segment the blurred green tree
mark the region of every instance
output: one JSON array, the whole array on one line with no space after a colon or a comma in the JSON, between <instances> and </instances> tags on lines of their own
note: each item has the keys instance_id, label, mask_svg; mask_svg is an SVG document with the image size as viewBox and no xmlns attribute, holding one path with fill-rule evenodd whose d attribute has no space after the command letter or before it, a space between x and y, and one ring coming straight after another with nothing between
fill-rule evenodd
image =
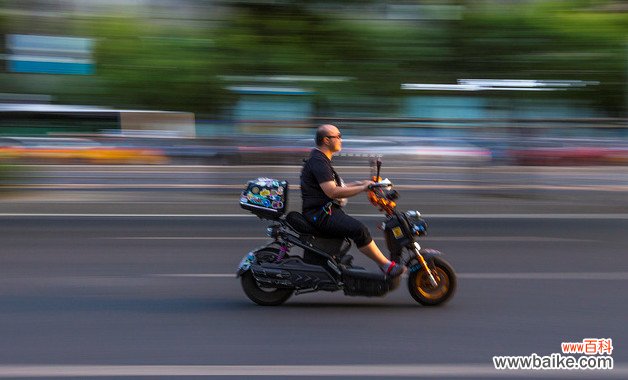
<instances>
[{"instance_id":1,"label":"blurred green tree","mask_svg":"<svg viewBox=\"0 0 628 380\"><path fill-rule=\"evenodd\" d=\"M452 47L455 52L456 67L460 67L466 76L496 79L520 79L575 80L599 82L599 85L580 90L556 93L552 95L523 93L517 96L564 97L587 100L611 116L621 117L626 115L626 77L628 73L628 14L620 12L608 12L601 6L609 1L544 1L517 4L483 3L467 2L465 17L460 23L452 25Z\"/></svg>"},{"instance_id":2,"label":"blurred green tree","mask_svg":"<svg viewBox=\"0 0 628 380\"><path fill-rule=\"evenodd\" d=\"M307 87L316 91L320 97L341 99L361 97L383 97L398 94L399 84L395 62L382 57L378 44L373 41L374 36L373 29L361 23L318 13L297 1L290 4L273 5L246 4L235 7L232 17L212 33L216 42L215 51L221 65L221 73L233 75L257 75L261 76L280 75L349 77L349 81L306 83Z\"/></svg>"},{"instance_id":3,"label":"blurred green tree","mask_svg":"<svg viewBox=\"0 0 628 380\"><path fill-rule=\"evenodd\" d=\"M90 29L97 38L95 57L97 64L97 76L103 81L104 91L102 98L108 104L119 107L132 107L212 113L216 114L230 102L228 93L218 78L215 62L211 54L212 42L197 30L167 28L136 18L116 17L98 19L90 22Z\"/></svg>"},{"instance_id":4,"label":"blurred green tree","mask_svg":"<svg viewBox=\"0 0 628 380\"><path fill-rule=\"evenodd\" d=\"M351 77L349 81L293 83L314 90L317 103L326 105L324 109L341 111L348 103L362 103L373 113L395 115L400 98L416 94L400 91L400 83L453 83L460 78L525 79L562 79L598 81L599 85L576 91L538 94L524 93L516 96L570 97L591 102L608 115L625 117L627 100L628 13L613 10L617 2L608 0L546 1L514 2L454 0L402 2L410 6L447 6L460 8L460 18L431 19L419 16L397 19L387 19L387 2L356 1L337 3L322 1L303 2L297 1L235 1L221 3L227 9L218 19L210 18L211 2L198 2L197 9L208 13L188 23L184 20L152 19L141 11L128 14L73 15L42 20L37 16L7 16L0 12L0 30L4 33L35 33L94 37L96 75L89 77L64 77L59 80L21 74L19 81L6 74L0 77L6 91L49 93L58 101L108 105L117 107L183 110L217 116L232 105L237 97L225 88L231 83L224 80L225 75L282 75ZM362 17L364 9L380 17Z\"/></svg>"}]
</instances>

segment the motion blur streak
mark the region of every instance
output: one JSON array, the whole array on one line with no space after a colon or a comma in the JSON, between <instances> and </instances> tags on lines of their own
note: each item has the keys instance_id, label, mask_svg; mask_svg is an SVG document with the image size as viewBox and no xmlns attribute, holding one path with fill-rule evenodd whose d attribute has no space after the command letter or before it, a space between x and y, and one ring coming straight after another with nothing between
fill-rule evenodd
<instances>
[{"instance_id":1,"label":"motion blur streak","mask_svg":"<svg viewBox=\"0 0 628 380\"><path fill-rule=\"evenodd\" d=\"M625 324L627 305L616 300L626 293L628 209L628 7L623 0L466 1L460 0L0 0L0 215L0 377L184 376L188 373L236 375L284 374L338 377L498 377L528 373L497 372L491 368L491 356L549 352L568 336L574 342L590 336L611 337L620 345L628 340ZM371 179L370 163L382 157L383 173L404 191L398 205L420 210L434 226L430 234L463 275L458 298L443 309L429 311L408 305L401 290L388 299L340 300L331 294L315 299L303 294L280 309L259 309L245 303L236 281L223 276L234 272L239 259L264 237L264 228L238 206L238 197L248 180L262 176L288 181L290 187L289 210L301 210L299 171L313 146L316 126L331 123L342 129L343 150L332 160L346 182ZM349 200L348 212L376 228L381 219L362 195ZM583 376L626 378L627 351L616 350L617 369ZM219 277L171 276L177 274L212 273ZM560 377L579 376L581 372L559 373ZM372 361L397 365L358 365Z\"/></svg>"},{"instance_id":2,"label":"motion blur streak","mask_svg":"<svg viewBox=\"0 0 628 380\"><path fill-rule=\"evenodd\" d=\"M0 3L1 54L8 65L0 74L0 135L14 140L0 142L0 161L35 163L159 164L169 162L192 164L299 164L311 146L314 126L324 123L338 123L347 137L340 161L357 162L383 155L388 162L403 165L462 165L480 167L487 165L626 165L628 161L627 125L626 50L625 37L628 33L626 5L620 0L544 1L324 1L212 1L190 0L95 1L79 0L7 0ZM48 139L44 145L25 141L30 136Z\"/></svg>"}]
</instances>

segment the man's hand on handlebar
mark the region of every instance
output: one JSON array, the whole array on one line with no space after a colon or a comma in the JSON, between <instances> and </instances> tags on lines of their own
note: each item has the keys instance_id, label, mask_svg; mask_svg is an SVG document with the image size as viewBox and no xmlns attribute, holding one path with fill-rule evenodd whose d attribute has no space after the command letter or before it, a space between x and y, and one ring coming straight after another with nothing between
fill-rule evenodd
<instances>
[{"instance_id":1,"label":"man's hand on handlebar","mask_svg":"<svg viewBox=\"0 0 628 380\"><path fill-rule=\"evenodd\" d=\"M392 183L387 179L385 179L379 182L375 182L371 180L369 180L357 181L350 184L353 186L361 186L363 187L363 191L366 191L371 190L377 188L383 188L387 187L392 186Z\"/></svg>"},{"instance_id":2,"label":"man's hand on handlebar","mask_svg":"<svg viewBox=\"0 0 628 380\"><path fill-rule=\"evenodd\" d=\"M370 190L373 185L376 183L370 180L366 180L361 182L364 187L364 191L366 191Z\"/></svg>"},{"instance_id":3,"label":"man's hand on handlebar","mask_svg":"<svg viewBox=\"0 0 628 380\"><path fill-rule=\"evenodd\" d=\"M356 181L351 183L350 185L353 186L362 186L362 190L365 191L367 191L374 182L370 180L364 180L362 181Z\"/></svg>"},{"instance_id":4,"label":"man's hand on handlebar","mask_svg":"<svg viewBox=\"0 0 628 380\"><path fill-rule=\"evenodd\" d=\"M372 182L371 180L371 184L368 185L368 189L378 188L382 188L392 186L392 181L391 183L387 178L383 180L378 182Z\"/></svg>"}]
</instances>

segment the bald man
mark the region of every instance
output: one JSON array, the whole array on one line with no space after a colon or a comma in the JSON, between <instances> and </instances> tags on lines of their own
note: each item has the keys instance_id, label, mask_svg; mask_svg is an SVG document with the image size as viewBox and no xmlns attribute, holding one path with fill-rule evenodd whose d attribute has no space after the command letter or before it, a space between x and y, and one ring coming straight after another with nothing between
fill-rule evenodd
<instances>
[{"instance_id":1,"label":"bald man","mask_svg":"<svg viewBox=\"0 0 628 380\"><path fill-rule=\"evenodd\" d=\"M336 126L329 124L319 126L316 133L316 148L312 150L309 159L305 162L301 174L302 212L306 219L315 226L323 233L331 236L346 237L354 241L359 250L377 263L383 272L389 277L396 277L402 275L406 269L403 265L392 262L383 254L373 240L368 229L363 223L344 213L341 200L351 197L368 190L368 186L374 182L368 180L345 184L334 169L331 162L333 153L341 151L342 145L342 135Z\"/></svg>"}]
</instances>

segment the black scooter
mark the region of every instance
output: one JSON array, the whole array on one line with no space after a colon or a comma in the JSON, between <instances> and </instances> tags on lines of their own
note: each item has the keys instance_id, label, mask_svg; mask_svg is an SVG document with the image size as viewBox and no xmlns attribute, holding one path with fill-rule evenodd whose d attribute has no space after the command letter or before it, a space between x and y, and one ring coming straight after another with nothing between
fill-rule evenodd
<instances>
[{"instance_id":1,"label":"black scooter","mask_svg":"<svg viewBox=\"0 0 628 380\"><path fill-rule=\"evenodd\" d=\"M293 295L322 291L342 291L349 296L383 296L399 286L401 277L387 278L381 271L370 271L352 264L353 257L347 253L351 247L351 242L347 239L324 236L299 213L293 211L284 216L287 203L288 182L265 178L260 178L249 182L240 199L241 206L263 219L271 220L272 224L267 229L268 236L274 240L264 246L251 251L241 260L237 273L247 298L260 305L269 306L282 304ZM371 203L387 215L382 226L391 259L408 267L408 288L411 295L420 305L431 306L440 305L451 298L456 288L456 275L450 264L443 259L439 251L421 248L417 241L418 237L426 235L428 226L417 211L397 211L395 201L399 196L388 179L382 181L380 175L381 161L377 160L377 174L372 178L376 183L369 188L368 197ZM294 247L303 248L303 255L290 254Z\"/></svg>"}]
</instances>

